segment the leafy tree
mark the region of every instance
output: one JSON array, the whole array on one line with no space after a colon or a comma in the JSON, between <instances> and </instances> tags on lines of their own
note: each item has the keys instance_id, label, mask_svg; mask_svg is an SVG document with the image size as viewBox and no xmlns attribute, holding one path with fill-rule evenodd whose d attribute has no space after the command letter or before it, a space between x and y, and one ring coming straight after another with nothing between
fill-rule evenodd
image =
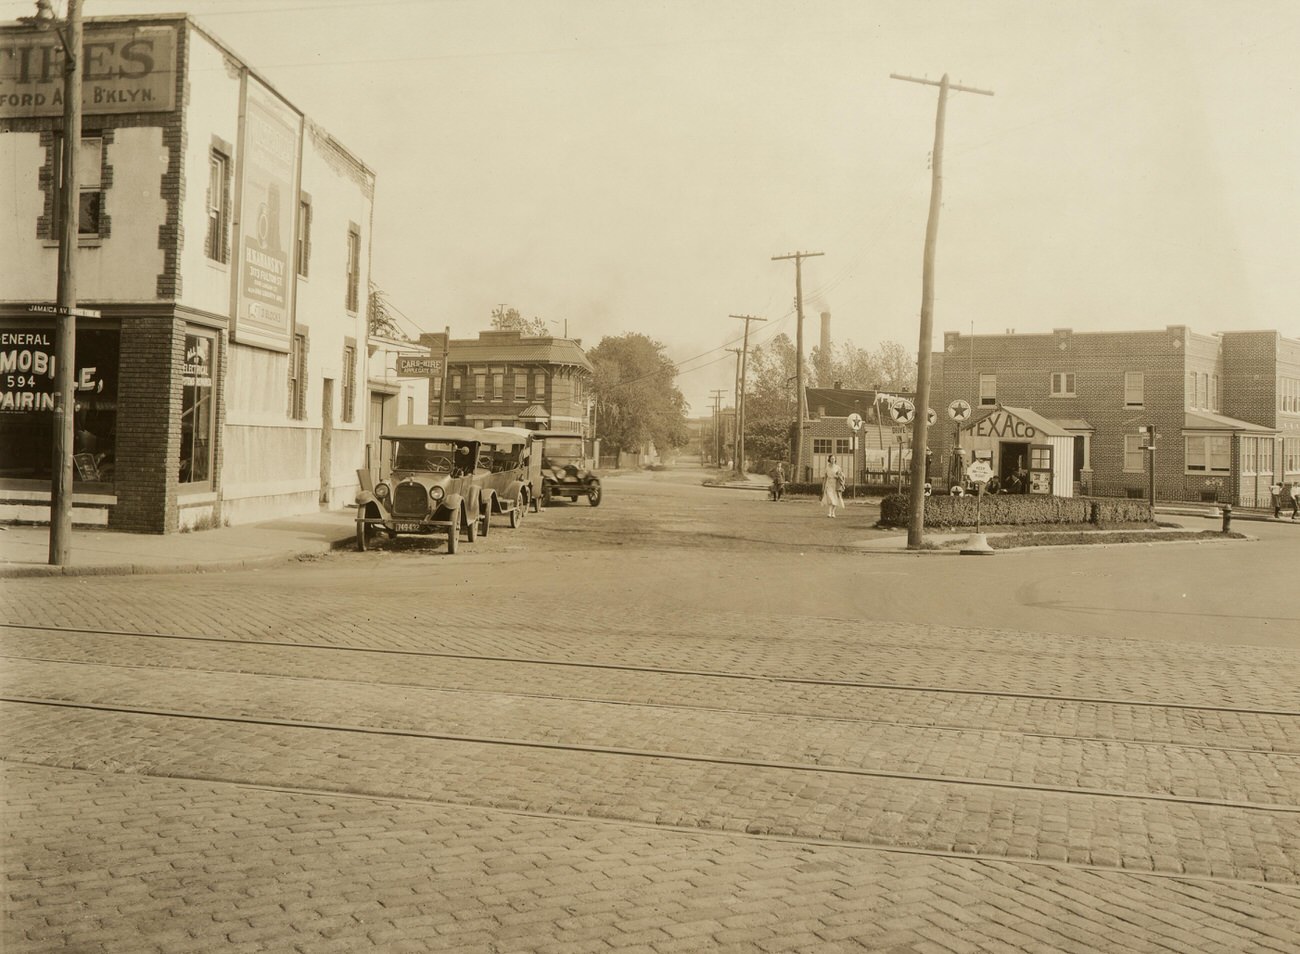
<instances>
[{"instance_id":1,"label":"leafy tree","mask_svg":"<svg viewBox=\"0 0 1300 954\"><path fill-rule=\"evenodd\" d=\"M547 323L542 319L535 317L528 319L523 318L517 309L501 305L492 311L491 328L495 330L517 330L526 336L543 336L547 334Z\"/></svg>"},{"instance_id":2,"label":"leafy tree","mask_svg":"<svg viewBox=\"0 0 1300 954\"><path fill-rule=\"evenodd\" d=\"M368 332L371 335L406 341L406 337L396 325L395 309L388 300L388 294L371 281L368 289L367 312Z\"/></svg>"},{"instance_id":3,"label":"leafy tree","mask_svg":"<svg viewBox=\"0 0 1300 954\"><path fill-rule=\"evenodd\" d=\"M818 375L814 386L828 388L839 382L843 388L870 390L878 388L887 391L909 391L914 389L916 376L915 358L903 345L893 341L883 342L878 350L873 352L847 341L832 347L828 379ZM820 358L820 349L814 347L814 368Z\"/></svg>"},{"instance_id":4,"label":"leafy tree","mask_svg":"<svg viewBox=\"0 0 1300 954\"><path fill-rule=\"evenodd\" d=\"M689 439L686 421L688 406L682 394L673 382L677 374L677 366L664 354L664 344L638 333L628 333L617 337L606 336L587 353L594 369L593 392L595 396L598 434L604 447L619 451L640 451L652 441L661 452L685 445Z\"/></svg>"},{"instance_id":5,"label":"leafy tree","mask_svg":"<svg viewBox=\"0 0 1300 954\"><path fill-rule=\"evenodd\" d=\"M796 376L795 345L786 334L780 334L765 345L754 348L749 357L745 392L746 442L747 456L753 459L789 460L791 445L791 428L795 420Z\"/></svg>"}]
</instances>

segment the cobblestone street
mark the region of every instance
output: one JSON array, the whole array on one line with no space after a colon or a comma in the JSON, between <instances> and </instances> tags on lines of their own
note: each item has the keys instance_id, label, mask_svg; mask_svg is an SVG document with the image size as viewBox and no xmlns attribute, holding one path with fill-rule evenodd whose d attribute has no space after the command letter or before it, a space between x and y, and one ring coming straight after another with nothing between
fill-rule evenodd
<instances>
[{"instance_id":1,"label":"cobblestone street","mask_svg":"<svg viewBox=\"0 0 1300 954\"><path fill-rule=\"evenodd\" d=\"M755 492L706 489L687 471L610 478L602 507L559 504L447 556L439 542L411 538L271 569L191 575L4 580L4 951L583 951L1193 952L1297 951L1300 939L1300 622L1284 588L1292 528L1265 526L1253 541L1004 553L993 559L863 552L854 545L877 536L873 508L854 502L832 523L809 500L770 504Z\"/></svg>"}]
</instances>

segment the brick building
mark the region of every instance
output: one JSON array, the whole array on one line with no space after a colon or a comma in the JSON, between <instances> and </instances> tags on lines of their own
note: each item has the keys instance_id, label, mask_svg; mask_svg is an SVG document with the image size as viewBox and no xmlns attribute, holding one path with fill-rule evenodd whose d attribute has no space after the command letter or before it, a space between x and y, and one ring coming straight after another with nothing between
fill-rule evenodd
<instances>
[{"instance_id":1,"label":"brick building","mask_svg":"<svg viewBox=\"0 0 1300 954\"><path fill-rule=\"evenodd\" d=\"M867 389L809 388L805 390L808 417L803 428L803 445L800 455L802 474L795 477L799 482L820 481L826 472L828 457L833 457L851 483L890 483L909 466L911 458L911 428L899 425L889 414L889 405L897 399L913 400L912 392L885 392ZM850 428L849 419L855 413L865 422L856 433Z\"/></svg>"},{"instance_id":2,"label":"brick building","mask_svg":"<svg viewBox=\"0 0 1300 954\"><path fill-rule=\"evenodd\" d=\"M518 331L494 331L481 331L476 339L451 339L448 348L444 423L474 427L517 426L533 429L578 430L591 437L591 423L588 416L588 400L591 396L592 368L578 339L523 335ZM445 335L441 333L427 333L419 338L435 357L443 353ZM438 420L442 381L433 380L430 395L430 421Z\"/></svg>"},{"instance_id":3,"label":"brick building","mask_svg":"<svg viewBox=\"0 0 1300 954\"><path fill-rule=\"evenodd\" d=\"M62 58L58 36L17 23L0 24L0 90L0 269L0 495L0 518L48 520L53 414L53 320L32 309L55 299L58 224L55 219L61 162L76 161L80 175L77 303L103 317L78 320L74 523L153 533L311 511L351 497L364 451L364 389L357 386L364 364L373 172L212 35L184 14L86 19L83 133L75 149L65 149L61 128Z\"/></svg>"},{"instance_id":4,"label":"brick building","mask_svg":"<svg viewBox=\"0 0 1300 954\"><path fill-rule=\"evenodd\" d=\"M1013 432L1031 413L1071 439L1072 451L1055 455L1053 467L1068 468L1074 493L1145 496L1152 475L1143 427L1156 428L1154 487L1159 498L1173 500L1214 500L1249 506L1267 506L1269 485L1276 480L1300 481L1300 340L1288 339L1274 331L1197 334L1179 324L1157 331L1075 333L1066 328L1043 334L969 335L946 333L943 353L934 355L932 405L941 412L929 438L935 461L945 461L947 479L953 479L954 448L960 444L967 462L977 441L971 439L976 429L985 430L994 471L1004 482L1042 441ZM970 403L974 419L961 430L942 411L955 399Z\"/></svg>"}]
</instances>

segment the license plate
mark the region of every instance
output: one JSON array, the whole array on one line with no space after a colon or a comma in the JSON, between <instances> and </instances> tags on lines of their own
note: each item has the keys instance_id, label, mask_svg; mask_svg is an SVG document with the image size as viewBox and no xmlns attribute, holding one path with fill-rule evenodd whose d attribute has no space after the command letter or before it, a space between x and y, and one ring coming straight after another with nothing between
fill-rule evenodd
<instances>
[{"instance_id":1,"label":"license plate","mask_svg":"<svg viewBox=\"0 0 1300 954\"><path fill-rule=\"evenodd\" d=\"M415 522L396 522L396 532L405 532L409 533L414 532L420 532L422 529L422 524Z\"/></svg>"}]
</instances>

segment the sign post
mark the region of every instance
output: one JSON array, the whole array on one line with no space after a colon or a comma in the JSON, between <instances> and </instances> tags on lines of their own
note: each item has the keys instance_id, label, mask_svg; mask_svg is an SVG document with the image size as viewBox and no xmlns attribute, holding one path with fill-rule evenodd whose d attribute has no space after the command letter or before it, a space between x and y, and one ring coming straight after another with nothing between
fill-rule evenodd
<instances>
[{"instance_id":1,"label":"sign post","mask_svg":"<svg viewBox=\"0 0 1300 954\"><path fill-rule=\"evenodd\" d=\"M976 532L971 537L967 544L959 553L965 555L991 555L995 552L988 543L985 535L981 531L981 504L987 483L993 475L991 466L983 460L976 460L970 464L967 470L967 477L977 485L976 506Z\"/></svg>"}]
</instances>

